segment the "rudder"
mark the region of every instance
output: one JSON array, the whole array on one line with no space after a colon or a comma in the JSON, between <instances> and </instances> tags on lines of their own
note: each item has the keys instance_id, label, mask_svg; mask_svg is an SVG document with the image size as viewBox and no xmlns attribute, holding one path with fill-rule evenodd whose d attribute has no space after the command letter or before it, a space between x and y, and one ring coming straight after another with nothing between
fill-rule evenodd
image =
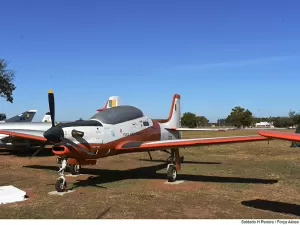
<instances>
[{"instance_id":1,"label":"rudder","mask_svg":"<svg viewBox=\"0 0 300 225\"><path fill-rule=\"evenodd\" d=\"M180 99L181 98L179 94L175 94L173 97L173 98L170 110L169 116L167 122L163 123L169 128L177 128L181 127L181 123L180 122L181 118L181 114Z\"/></svg>"}]
</instances>

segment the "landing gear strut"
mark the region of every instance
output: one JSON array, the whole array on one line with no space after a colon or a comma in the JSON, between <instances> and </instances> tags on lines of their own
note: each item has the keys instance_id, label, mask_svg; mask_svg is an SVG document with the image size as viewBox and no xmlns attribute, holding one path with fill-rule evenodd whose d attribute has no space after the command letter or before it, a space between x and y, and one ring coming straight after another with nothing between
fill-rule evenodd
<instances>
[{"instance_id":1,"label":"landing gear strut","mask_svg":"<svg viewBox=\"0 0 300 225\"><path fill-rule=\"evenodd\" d=\"M70 170L69 171L72 175L76 175L80 174L81 166L82 165L68 165L68 163L65 169L65 171L66 171ZM58 164L62 164L63 158L57 157L56 161L57 161Z\"/></svg>"},{"instance_id":2,"label":"landing gear strut","mask_svg":"<svg viewBox=\"0 0 300 225\"><path fill-rule=\"evenodd\" d=\"M177 173L181 168L180 162L184 160L179 156L179 149L172 149L171 151L171 155L169 159L170 163L167 167L167 176L168 182L175 182L177 178Z\"/></svg>"},{"instance_id":3,"label":"landing gear strut","mask_svg":"<svg viewBox=\"0 0 300 225\"><path fill-rule=\"evenodd\" d=\"M171 155L170 157L168 157L166 161L172 162L172 157L172 153L165 150L162 151L165 152ZM184 163L184 156L181 156L180 158L180 162L183 163ZM174 155L173 158L174 160Z\"/></svg>"},{"instance_id":4,"label":"landing gear strut","mask_svg":"<svg viewBox=\"0 0 300 225\"><path fill-rule=\"evenodd\" d=\"M55 185L56 191L58 192L62 192L66 191L67 185L67 183L65 177L64 172L67 166L67 159L62 159L61 163L61 167L59 171L58 171L60 175L60 176L57 181Z\"/></svg>"}]
</instances>

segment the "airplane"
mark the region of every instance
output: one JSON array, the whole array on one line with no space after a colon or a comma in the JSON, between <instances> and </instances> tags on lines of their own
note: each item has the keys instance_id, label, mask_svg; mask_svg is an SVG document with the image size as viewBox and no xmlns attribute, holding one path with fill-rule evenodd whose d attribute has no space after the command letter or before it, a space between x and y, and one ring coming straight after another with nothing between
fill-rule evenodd
<instances>
[{"instance_id":1,"label":"airplane","mask_svg":"<svg viewBox=\"0 0 300 225\"><path fill-rule=\"evenodd\" d=\"M37 110L29 110L25 112L9 119L9 121L4 121L1 123L0 124L0 129L4 129L8 127L11 129L16 128L21 128L25 126L26 127L29 125L36 125L40 123L36 122L32 122L33 117ZM11 147L14 145L21 147L19 146L27 146L28 148L28 142L23 143L25 142L24 141L19 139L14 139L8 135L6 135L0 134L0 147ZM24 122L24 114L26 113L29 112L29 118L31 119L28 119L28 114L27 114ZM49 129L50 125L51 124L49 124L44 127L47 129ZM48 116L47 113L46 113L42 121ZM11 140L15 140L13 144L11 141Z\"/></svg>"},{"instance_id":2,"label":"airplane","mask_svg":"<svg viewBox=\"0 0 300 225\"><path fill-rule=\"evenodd\" d=\"M38 110L28 110L22 113L7 119L2 121L0 121L0 124L4 123L19 122L17 123L22 122L31 122L33 119L37 111Z\"/></svg>"},{"instance_id":3,"label":"airplane","mask_svg":"<svg viewBox=\"0 0 300 225\"><path fill-rule=\"evenodd\" d=\"M148 117L139 109L133 106L128 105L124 105L113 107L97 113L88 120L82 120L66 123L55 124L55 104L53 91L51 89L48 93L49 110L51 117L51 123L52 127L44 132L31 131L1 130L0 133L20 138L41 142L41 147L30 157L33 157L43 150L49 143L53 144L52 153L61 159L61 166L59 170L59 177L56 182L55 187L57 192L63 192L67 190L67 183L64 173L67 165L70 165L71 173L78 174L82 165L96 165L97 159L121 154L143 152L167 149L171 149L171 160L167 167L167 178L168 182L175 182L177 177L177 172L181 170L181 162L179 152L179 148L185 148L206 145L237 143L242 142L263 141L268 140L260 135L252 136L238 136L207 138L181 139L181 133L176 130L180 128L181 109L180 111L180 95L174 94L167 123L161 123L152 120Z\"/></svg>"},{"instance_id":4,"label":"airplane","mask_svg":"<svg viewBox=\"0 0 300 225\"><path fill-rule=\"evenodd\" d=\"M51 121L50 112L47 112L44 116L42 120L42 122L51 123Z\"/></svg>"},{"instance_id":5,"label":"airplane","mask_svg":"<svg viewBox=\"0 0 300 225\"><path fill-rule=\"evenodd\" d=\"M50 112L47 112L44 116L42 120L42 122L32 122L31 123L33 116L29 117L32 119L29 121L23 122L24 120L21 121L24 123L19 124L19 116L23 115L25 114L23 113L19 115L15 121L10 119L9 123L6 122L0 123L0 130L3 129L7 129L16 131L21 132L25 132L30 131L39 133L44 132L50 128L51 126L51 119ZM18 147L25 148L31 148L35 147L40 146L40 142L37 142L32 140L19 138L4 134L0 134L0 147L5 148L14 148ZM108 104L109 101L120 97L116 96L112 96L111 98L110 96L103 109L104 110L113 107L117 104ZM36 110L30 110L24 113L30 113L31 116L34 111L35 114ZM116 103L119 104L119 101Z\"/></svg>"}]
</instances>

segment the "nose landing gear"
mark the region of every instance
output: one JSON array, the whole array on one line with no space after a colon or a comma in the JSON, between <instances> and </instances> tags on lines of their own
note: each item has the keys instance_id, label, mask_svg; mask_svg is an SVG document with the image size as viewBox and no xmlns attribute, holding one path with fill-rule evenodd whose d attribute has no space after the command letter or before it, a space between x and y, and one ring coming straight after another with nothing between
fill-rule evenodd
<instances>
[{"instance_id":1,"label":"nose landing gear","mask_svg":"<svg viewBox=\"0 0 300 225\"><path fill-rule=\"evenodd\" d=\"M66 191L67 183L65 177L64 172L67 166L67 159L62 159L61 163L61 167L58 172L59 172L60 176L57 181L55 185L56 191L58 192L62 192Z\"/></svg>"},{"instance_id":2,"label":"nose landing gear","mask_svg":"<svg viewBox=\"0 0 300 225\"><path fill-rule=\"evenodd\" d=\"M55 185L55 188L57 192L65 192L67 189L67 184L66 179L64 173L68 166L72 175L76 175L80 174L81 166L82 165L68 165L68 159L64 158L57 158L57 162L62 165L61 166L58 172L59 172L59 176L60 175Z\"/></svg>"}]
</instances>

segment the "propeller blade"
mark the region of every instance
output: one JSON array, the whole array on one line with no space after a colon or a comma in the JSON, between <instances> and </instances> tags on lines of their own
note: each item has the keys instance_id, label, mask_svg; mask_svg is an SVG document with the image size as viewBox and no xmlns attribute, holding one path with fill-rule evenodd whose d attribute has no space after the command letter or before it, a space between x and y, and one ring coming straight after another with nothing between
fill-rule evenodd
<instances>
[{"instance_id":1,"label":"propeller blade","mask_svg":"<svg viewBox=\"0 0 300 225\"><path fill-rule=\"evenodd\" d=\"M40 148L35 152L34 153L29 159L30 159L35 156L39 153L40 153L40 151L44 149L44 147L48 144L47 140L45 143L44 141L44 145L43 143Z\"/></svg>"},{"instance_id":2,"label":"propeller blade","mask_svg":"<svg viewBox=\"0 0 300 225\"><path fill-rule=\"evenodd\" d=\"M96 156L97 154L89 152L82 148L78 145L72 141L66 138L61 138L62 142L65 142L61 144L64 144L62 145L70 146L77 149L83 153L88 155L91 156ZM72 150L71 148L70 150Z\"/></svg>"},{"instance_id":3,"label":"propeller blade","mask_svg":"<svg viewBox=\"0 0 300 225\"><path fill-rule=\"evenodd\" d=\"M52 90L49 90L48 95L49 108L50 112L51 119L52 123L52 127L56 126L55 125L55 106L54 95Z\"/></svg>"}]
</instances>

